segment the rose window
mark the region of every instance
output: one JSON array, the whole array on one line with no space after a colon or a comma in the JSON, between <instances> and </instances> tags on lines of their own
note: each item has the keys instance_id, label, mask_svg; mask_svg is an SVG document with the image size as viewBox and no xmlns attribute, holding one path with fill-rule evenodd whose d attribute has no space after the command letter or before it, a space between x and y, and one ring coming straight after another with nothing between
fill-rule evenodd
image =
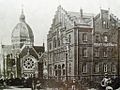
<instances>
[{"instance_id":1,"label":"rose window","mask_svg":"<svg viewBox=\"0 0 120 90\"><path fill-rule=\"evenodd\" d=\"M28 58L23 61L23 65L25 69L33 69L33 68L35 65L35 63L32 58Z\"/></svg>"}]
</instances>

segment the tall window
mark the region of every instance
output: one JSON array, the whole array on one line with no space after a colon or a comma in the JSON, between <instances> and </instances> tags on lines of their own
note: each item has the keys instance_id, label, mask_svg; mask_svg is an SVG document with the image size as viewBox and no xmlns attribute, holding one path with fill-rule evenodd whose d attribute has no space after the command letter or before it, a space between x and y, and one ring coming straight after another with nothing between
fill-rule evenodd
<instances>
[{"instance_id":1,"label":"tall window","mask_svg":"<svg viewBox=\"0 0 120 90\"><path fill-rule=\"evenodd\" d=\"M55 49L56 47L56 38L54 38L53 43Z\"/></svg>"},{"instance_id":2,"label":"tall window","mask_svg":"<svg viewBox=\"0 0 120 90\"><path fill-rule=\"evenodd\" d=\"M101 41L99 40L99 36L97 35L95 39L96 43L97 42Z\"/></svg>"},{"instance_id":3,"label":"tall window","mask_svg":"<svg viewBox=\"0 0 120 90\"><path fill-rule=\"evenodd\" d=\"M57 76L57 65L54 66L55 76Z\"/></svg>"},{"instance_id":4,"label":"tall window","mask_svg":"<svg viewBox=\"0 0 120 90\"><path fill-rule=\"evenodd\" d=\"M99 69L99 64L95 64L95 72L98 73L100 68Z\"/></svg>"},{"instance_id":5,"label":"tall window","mask_svg":"<svg viewBox=\"0 0 120 90\"><path fill-rule=\"evenodd\" d=\"M87 73L87 64L83 64L82 68L82 72L85 73Z\"/></svg>"},{"instance_id":6,"label":"tall window","mask_svg":"<svg viewBox=\"0 0 120 90\"><path fill-rule=\"evenodd\" d=\"M71 76L71 64L69 64L69 73Z\"/></svg>"},{"instance_id":7,"label":"tall window","mask_svg":"<svg viewBox=\"0 0 120 90\"><path fill-rule=\"evenodd\" d=\"M83 33L82 38L82 40L86 42L87 40L87 33Z\"/></svg>"},{"instance_id":8,"label":"tall window","mask_svg":"<svg viewBox=\"0 0 120 90\"><path fill-rule=\"evenodd\" d=\"M108 42L108 38L105 34L104 39L105 40L103 41Z\"/></svg>"},{"instance_id":9,"label":"tall window","mask_svg":"<svg viewBox=\"0 0 120 90\"><path fill-rule=\"evenodd\" d=\"M103 56L106 57L108 56L108 53L107 48L104 48L103 52Z\"/></svg>"},{"instance_id":10,"label":"tall window","mask_svg":"<svg viewBox=\"0 0 120 90\"><path fill-rule=\"evenodd\" d=\"M107 72L108 70L108 65L106 64L103 65L104 72Z\"/></svg>"},{"instance_id":11,"label":"tall window","mask_svg":"<svg viewBox=\"0 0 120 90\"><path fill-rule=\"evenodd\" d=\"M65 63L64 65L63 63L62 68L63 75L65 75Z\"/></svg>"},{"instance_id":12,"label":"tall window","mask_svg":"<svg viewBox=\"0 0 120 90\"><path fill-rule=\"evenodd\" d=\"M99 48L95 48L95 54L94 52L95 57L99 57Z\"/></svg>"},{"instance_id":13,"label":"tall window","mask_svg":"<svg viewBox=\"0 0 120 90\"><path fill-rule=\"evenodd\" d=\"M58 48L60 45L60 39L58 37Z\"/></svg>"},{"instance_id":14,"label":"tall window","mask_svg":"<svg viewBox=\"0 0 120 90\"><path fill-rule=\"evenodd\" d=\"M116 65L114 64L112 64L112 72L116 72Z\"/></svg>"},{"instance_id":15,"label":"tall window","mask_svg":"<svg viewBox=\"0 0 120 90\"><path fill-rule=\"evenodd\" d=\"M87 57L87 48L83 48L82 51L82 55L83 57Z\"/></svg>"}]
</instances>

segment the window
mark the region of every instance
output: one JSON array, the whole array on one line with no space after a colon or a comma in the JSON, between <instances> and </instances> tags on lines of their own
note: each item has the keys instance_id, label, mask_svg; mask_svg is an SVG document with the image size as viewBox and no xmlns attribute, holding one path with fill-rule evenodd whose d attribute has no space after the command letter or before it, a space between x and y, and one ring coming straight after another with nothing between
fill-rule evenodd
<instances>
[{"instance_id":1,"label":"window","mask_svg":"<svg viewBox=\"0 0 120 90\"><path fill-rule=\"evenodd\" d=\"M99 48L95 48L95 52L94 55L95 53L95 57L99 57Z\"/></svg>"},{"instance_id":2,"label":"window","mask_svg":"<svg viewBox=\"0 0 120 90\"><path fill-rule=\"evenodd\" d=\"M82 55L83 57L87 57L87 48L83 48L82 51Z\"/></svg>"},{"instance_id":3,"label":"window","mask_svg":"<svg viewBox=\"0 0 120 90\"><path fill-rule=\"evenodd\" d=\"M106 64L103 65L104 72L107 72L108 65Z\"/></svg>"},{"instance_id":4,"label":"window","mask_svg":"<svg viewBox=\"0 0 120 90\"><path fill-rule=\"evenodd\" d=\"M83 73L87 73L87 64L84 64L82 67L82 71Z\"/></svg>"},{"instance_id":5,"label":"window","mask_svg":"<svg viewBox=\"0 0 120 90\"><path fill-rule=\"evenodd\" d=\"M53 43L54 48L56 48L56 38L54 38Z\"/></svg>"},{"instance_id":6,"label":"window","mask_svg":"<svg viewBox=\"0 0 120 90\"><path fill-rule=\"evenodd\" d=\"M105 34L104 38L104 42L108 42L108 38Z\"/></svg>"},{"instance_id":7,"label":"window","mask_svg":"<svg viewBox=\"0 0 120 90\"><path fill-rule=\"evenodd\" d=\"M54 66L55 76L57 76L57 65Z\"/></svg>"},{"instance_id":8,"label":"window","mask_svg":"<svg viewBox=\"0 0 120 90\"><path fill-rule=\"evenodd\" d=\"M69 73L71 76L71 64L69 64Z\"/></svg>"},{"instance_id":9,"label":"window","mask_svg":"<svg viewBox=\"0 0 120 90\"><path fill-rule=\"evenodd\" d=\"M106 57L108 56L108 52L106 47L103 51L103 56Z\"/></svg>"},{"instance_id":10,"label":"window","mask_svg":"<svg viewBox=\"0 0 120 90\"><path fill-rule=\"evenodd\" d=\"M60 39L58 37L58 48L60 45Z\"/></svg>"},{"instance_id":11,"label":"window","mask_svg":"<svg viewBox=\"0 0 120 90\"><path fill-rule=\"evenodd\" d=\"M87 33L83 33L82 38L82 39L85 43L87 40Z\"/></svg>"},{"instance_id":12,"label":"window","mask_svg":"<svg viewBox=\"0 0 120 90\"><path fill-rule=\"evenodd\" d=\"M96 42L97 42L101 41L99 40L99 36L96 36Z\"/></svg>"},{"instance_id":13,"label":"window","mask_svg":"<svg viewBox=\"0 0 120 90\"><path fill-rule=\"evenodd\" d=\"M112 72L116 72L116 65L114 64L112 64Z\"/></svg>"},{"instance_id":14,"label":"window","mask_svg":"<svg viewBox=\"0 0 120 90\"><path fill-rule=\"evenodd\" d=\"M62 66L63 75L65 75L65 65L63 63Z\"/></svg>"},{"instance_id":15,"label":"window","mask_svg":"<svg viewBox=\"0 0 120 90\"><path fill-rule=\"evenodd\" d=\"M95 64L95 72L98 73L99 71L99 64Z\"/></svg>"},{"instance_id":16,"label":"window","mask_svg":"<svg viewBox=\"0 0 120 90\"><path fill-rule=\"evenodd\" d=\"M61 65L58 65L58 76L61 76Z\"/></svg>"}]
</instances>

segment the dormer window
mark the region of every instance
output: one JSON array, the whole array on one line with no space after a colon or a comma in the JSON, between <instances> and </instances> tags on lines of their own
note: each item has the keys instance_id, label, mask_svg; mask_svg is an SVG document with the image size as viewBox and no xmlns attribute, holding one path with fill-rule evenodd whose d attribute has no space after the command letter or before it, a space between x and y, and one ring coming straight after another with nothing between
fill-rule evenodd
<instances>
[{"instance_id":1,"label":"dormer window","mask_svg":"<svg viewBox=\"0 0 120 90\"><path fill-rule=\"evenodd\" d=\"M108 42L108 37L106 36L104 36L104 41L107 42Z\"/></svg>"},{"instance_id":2,"label":"dormer window","mask_svg":"<svg viewBox=\"0 0 120 90\"><path fill-rule=\"evenodd\" d=\"M101 41L99 40L99 36L96 36L96 42L97 42Z\"/></svg>"}]
</instances>

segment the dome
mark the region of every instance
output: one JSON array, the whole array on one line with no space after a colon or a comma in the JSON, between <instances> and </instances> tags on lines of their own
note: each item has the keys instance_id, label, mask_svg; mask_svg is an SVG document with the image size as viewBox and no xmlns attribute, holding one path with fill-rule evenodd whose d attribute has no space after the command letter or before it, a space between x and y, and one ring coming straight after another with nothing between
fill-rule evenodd
<instances>
[{"instance_id":1,"label":"dome","mask_svg":"<svg viewBox=\"0 0 120 90\"><path fill-rule=\"evenodd\" d=\"M20 21L15 27L12 32L11 38L13 46L14 45L16 45L20 47L20 48L25 44L33 44L34 42L34 36L32 30L29 25L25 22L25 15L23 13L22 11L22 13L19 19L20 19Z\"/></svg>"}]
</instances>

